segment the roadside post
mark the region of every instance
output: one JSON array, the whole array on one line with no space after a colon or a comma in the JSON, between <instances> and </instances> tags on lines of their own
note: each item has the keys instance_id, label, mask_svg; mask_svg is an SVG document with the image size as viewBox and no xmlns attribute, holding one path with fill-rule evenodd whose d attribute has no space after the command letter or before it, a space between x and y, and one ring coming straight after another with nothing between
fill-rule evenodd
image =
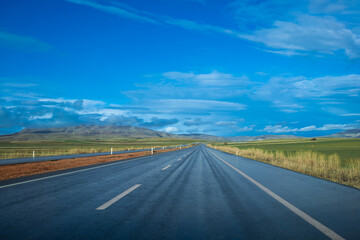
<instances>
[{"instance_id":1,"label":"roadside post","mask_svg":"<svg viewBox=\"0 0 360 240\"><path fill-rule=\"evenodd\" d=\"M237 166L239 169L239 161L238 154L238 150L236 150L236 160Z\"/></svg>"},{"instance_id":2,"label":"roadside post","mask_svg":"<svg viewBox=\"0 0 360 240\"><path fill-rule=\"evenodd\" d=\"M111 148L111 156L113 153L113 148Z\"/></svg>"},{"instance_id":3,"label":"roadside post","mask_svg":"<svg viewBox=\"0 0 360 240\"><path fill-rule=\"evenodd\" d=\"M151 155L153 155L153 146L151 149Z\"/></svg>"},{"instance_id":4,"label":"roadside post","mask_svg":"<svg viewBox=\"0 0 360 240\"><path fill-rule=\"evenodd\" d=\"M35 158L35 151L33 151L33 158Z\"/></svg>"}]
</instances>

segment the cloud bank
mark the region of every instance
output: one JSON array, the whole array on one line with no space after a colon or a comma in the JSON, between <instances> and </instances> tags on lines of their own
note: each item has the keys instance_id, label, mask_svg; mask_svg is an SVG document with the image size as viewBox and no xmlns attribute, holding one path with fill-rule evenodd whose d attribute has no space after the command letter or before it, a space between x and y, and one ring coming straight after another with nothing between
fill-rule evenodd
<instances>
[{"instance_id":1,"label":"cloud bank","mask_svg":"<svg viewBox=\"0 0 360 240\"><path fill-rule=\"evenodd\" d=\"M343 1L335 2L328 0L311 0L308 5L306 2L293 2L278 0L254 2L255 1L235 1L228 5L227 9L233 13L233 21L238 23L239 29L232 29L205 23L201 23L191 20L174 18L167 16L155 14L150 12L132 8L127 5L111 1L106 4L91 0L65 0L72 3L89 7L112 14L123 17L158 25L167 25L180 27L188 30L209 33L218 33L227 35L256 43L260 43L267 48L263 51L289 56L314 54L313 55L325 54L332 55L342 52L351 59L360 58L360 34L356 27L353 26L351 17L359 13L360 9L353 1ZM352 6L355 10L349 10Z\"/></svg>"}]
</instances>

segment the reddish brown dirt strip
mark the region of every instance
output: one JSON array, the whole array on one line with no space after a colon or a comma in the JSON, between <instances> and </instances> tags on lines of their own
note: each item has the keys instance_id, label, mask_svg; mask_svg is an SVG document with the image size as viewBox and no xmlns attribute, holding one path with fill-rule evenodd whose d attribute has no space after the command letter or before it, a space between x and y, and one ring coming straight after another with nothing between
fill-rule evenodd
<instances>
[{"instance_id":1,"label":"reddish brown dirt strip","mask_svg":"<svg viewBox=\"0 0 360 240\"><path fill-rule=\"evenodd\" d=\"M151 155L150 151L140 152L126 153L110 155L89 157L76 158L70 159L65 159L53 161L48 161L28 163L17 164L11 165L4 165L0 166L0 180L4 180L26 176L33 175L55 171L85 166L93 165L97 164L110 162L144 156ZM179 150L177 149L167 149L161 150L154 151L154 154L162 153L172 151Z\"/></svg>"}]
</instances>

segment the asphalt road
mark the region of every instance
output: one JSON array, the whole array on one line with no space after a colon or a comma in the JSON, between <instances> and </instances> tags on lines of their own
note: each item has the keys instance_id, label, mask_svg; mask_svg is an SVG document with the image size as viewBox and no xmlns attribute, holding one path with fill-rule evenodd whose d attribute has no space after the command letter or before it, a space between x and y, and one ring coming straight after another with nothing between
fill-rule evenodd
<instances>
[{"instance_id":1,"label":"asphalt road","mask_svg":"<svg viewBox=\"0 0 360 240\"><path fill-rule=\"evenodd\" d=\"M22 158L4 159L0 159L0 165L18 164L21 163L37 162L46 161L51 161L65 159L77 158L86 157L99 156L110 155L110 152L101 152L99 153L92 153L74 154L64 155L48 156L32 157ZM151 149L138 149L140 150L119 151L114 151L113 154L130 153L134 152L151 151ZM174 148L176 147L167 147L163 149L169 149ZM164 148L155 148L152 150L159 150ZM182 146L186 146L188 145L184 145Z\"/></svg>"},{"instance_id":2,"label":"asphalt road","mask_svg":"<svg viewBox=\"0 0 360 240\"><path fill-rule=\"evenodd\" d=\"M116 162L24 178L0 182L0 239L182 239L360 239L360 191L355 189L232 155L208 148L202 145L191 148L124 161Z\"/></svg>"}]
</instances>

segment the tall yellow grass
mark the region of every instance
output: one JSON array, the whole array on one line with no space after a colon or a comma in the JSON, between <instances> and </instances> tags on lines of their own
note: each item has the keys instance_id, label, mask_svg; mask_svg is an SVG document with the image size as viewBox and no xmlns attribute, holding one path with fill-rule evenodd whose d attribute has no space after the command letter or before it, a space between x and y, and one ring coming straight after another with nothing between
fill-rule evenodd
<instances>
[{"instance_id":1,"label":"tall yellow grass","mask_svg":"<svg viewBox=\"0 0 360 240\"><path fill-rule=\"evenodd\" d=\"M26 149L13 149L2 152L0 150L0 162L2 158L3 159L19 158L28 157L32 157L33 149L35 152L35 157L46 156L65 155L74 154L91 153L110 152L110 146L108 147L74 147L70 148L48 149L39 149L35 148L30 150ZM152 147L145 146L147 147L141 146L135 146L131 147L113 147L113 152L119 151L134 150L149 149ZM163 146L156 145L158 146L152 146L155 148L162 148Z\"/></svg>"},{"instance_id":2,"label":"tall yellow grass","mask_svg":"<svg viewBox=\"0 0 360 240\"><path fill-rule=\"evenodd\" d=\"M238 155L248 158L267 163L295 171L339 183L354 187L360 189L360 159L355 159L344 166L342 166L339 156L336 154L327 155L312 151L299 151L292 153L286 154L282 151L271 152L256 148L239 149L234 147L216 146L216 149L226 152L234 154L238 151Z\"/></svg>"}]
</instances>

